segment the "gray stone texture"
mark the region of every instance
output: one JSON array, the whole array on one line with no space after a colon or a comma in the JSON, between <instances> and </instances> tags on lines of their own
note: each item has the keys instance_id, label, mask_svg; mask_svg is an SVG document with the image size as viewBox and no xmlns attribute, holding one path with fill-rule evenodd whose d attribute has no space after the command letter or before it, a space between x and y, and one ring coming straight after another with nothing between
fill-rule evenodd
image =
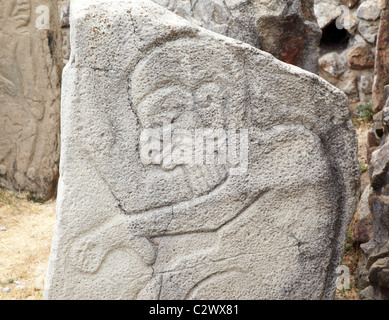
<instances>
[{"instance_id":1,"label":"gray stone texture","mask_svg":"<svg viewBox=\"0 0 389 320\"><path fill-rule=\"evenodd\" d=\"M152 0L193 23L218 33L243 41L271 54L282 61L298 66L314 73L318 73L319 42L322 35L314 14L313 0L258 0L252 1L246 0Z\"/></svg>"},{"instance_id":2,"label":"gray stone texture","mask_svg":"<svg viewBox=\"0 0 389 320\"><path fill-rule=\"evenodd\" d=\"M335 291L336 269L341 262L348 226L356 208L359 192L359 173L356 133L350 120L346 95L314 74L283 62L249 45L199 27L149 0L90 0L72 3L70 20L72 52L63 76L61 174L59 188L57 222L45 287L45 299L333 299ZM167 122L174 131L182 129L210 128L248 131L248 171L232 176L224 165L172 166L146 165L140 161L140 137L143 129L160 128Z\"/></svg>"}]
</instances>

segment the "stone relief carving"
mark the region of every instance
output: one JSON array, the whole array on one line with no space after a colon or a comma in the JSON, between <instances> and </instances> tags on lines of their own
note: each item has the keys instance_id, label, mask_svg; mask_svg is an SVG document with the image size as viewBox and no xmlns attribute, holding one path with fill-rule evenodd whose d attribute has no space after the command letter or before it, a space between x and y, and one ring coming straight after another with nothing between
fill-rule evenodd
<instances>
[{"instance_id":1,"label":"stone relief carving","mask_svg":"<svg viewBox=\"0 0 389 320\"><path fill-rule=\"evenodd\" d=\"M11 189L31 191L38 198L44 198L51 193L57 172L58 160L58 146L59 82L59 75L61 64L56 65L55 32L49 31L45 33L34 28L33 11L35 3L29 0L11 1L1 0L0 5L1 9L0 18L0 45L2 49L0 54L0 164L4 167L6 172L0 176L0 185Z\"/></svg>"},{"instance_id":2,"label":"stone relief carving","mask_svg":"<svg viewBox=\"0 0 389 320\"><path fill-rule=\"evenodd\" d=\"M145 266L152 269L152 273L141 281L149 280L142 290L136 292L135 297L159 299L205 298L222 291L228 281L234 290L226 293L229 298L254 295L258 284L255 280L256 274L265 273L260 261L266 254L255 244L245 242L241 253L236 254L236 248L231 246L235 237L244 237L245 232L250 236L265 240L277 234L283 246L289 248L284 259L294 259L302 255L314 255L318 248L311 248L302 231L312 228L301 221L297 234L284 230L280 221L270 217L279 210L291 204L296 212L306 211L309 220L322 215L328 210L335 212L337 208L331 203L328 189L322 188L317 185L332 185L333 181L320 138L305 127L297 124L272 126L266 129L254 128L249 124L261 122L260 116L249 112L250 96L246 89L247 77L241 61L227 60L213 66L211 70L202 64L205 59L217 53L189 38L183 37L152 49L136 66L128 77L128 92L131 111L137 119L138 140L142 128L161 128L167 122L172 126L172 130L182 128L193 129L203 126L214 126L238 128L250 127L250 137L257 137L250 145L250 168L247 174L240 176L230 176L225 166L143 166L139 160L139 144L136 153L137 169L128 171L123 166L112 173L106 166L109 160L98 159L94 166L108 186L120 209L121 214L104 227L94 230L74 246L74 265L84 272L97 273L103 268L105 259L116 250L132 250ZM170 243L178 242L200 244L197 249L188 254L186 250L172 256ZM293 285L286 280L289 275L295 273L297 282L302 280L303 272L291 267L286 274L285 285L280 283L274 291L292 291ZM127 140L116 133L112 133L116 150L126 150ZM325 209L306 206L311 198L320 199ZM116 182L116 172L124 180L131 180L123 190ZM291 202L292 195L287 195L290 188L299 189L296 203ZM257 269L250 277L245 270L246 264L255 264ZM250 224L254 222L264 228L259 232L252 233ZM274 254L274 268L273 272L280 272L285 266L278 265ZM330 248L321 248L320 255L330 255ZM267 294L272 292L270 281L263 279L263 285L269 286ZM280 177L270 168L276 163ZM201 243L204 233L212 240ZM328 265L315 265L324 272ZM190 53L181 48L194 48ZM280 199L275 208L273 199ZM110 123L114 127L118 128L119 123ZM112 119L120 118L114 112ZM113 234L122 235L118 239ZM182 286L177 290L178 282ZM93 146L86 153L92 152ZM317 233L323 232L314 228Z\"/></svg>"},{"instance_id":3,"label":"stone relief carving","mask_svg":"<svg viewBox=\"0 0 389 320\"><path fill-rule=\"evenodd\" d=\"M281 62L247 44L201 29L150 1L73 2L71 25L73 29L72 52L64 73L62 174L58 202L58 221L46 284L45 298L87 298L160 299L299 298L303 297L331 299L335 288L335 270L340 260L345 232L357 201L359 168L356 153L356 139L348 114L346 96L312 74ZM232 175L226 165L146 164L141 162L142 131L149 128L161 131L166 122L174 133L184 128L190 132L199 128L248 129L248 168L240 175Z\"/></svg>"}]
</instances>

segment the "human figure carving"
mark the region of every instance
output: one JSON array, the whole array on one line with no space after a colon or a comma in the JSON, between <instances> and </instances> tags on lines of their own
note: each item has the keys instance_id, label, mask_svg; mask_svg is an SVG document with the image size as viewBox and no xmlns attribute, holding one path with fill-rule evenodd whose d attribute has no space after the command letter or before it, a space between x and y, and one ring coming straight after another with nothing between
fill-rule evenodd
<instances>
[{"instance_id":1,"label":"human figure carving","mask_svg":"<svg viewBox=\"0 0 389 320\"><path fill-rule=\"evenodd\" d=\"M315 208L307 208L304 200L313 197L330 199L328 192L332 179L319 137L302 125L296 124L279 125L266 129L253 126L256 117L247 110L252 102L243 84L246 80L241 61L229 60L210 70L201 63L209 53L206 46L199 46L197 42L184 37L161 46L151 52L139 62L129 77L129 96L132 102L129 107L139 119L138 136L143 128L163 126L164 122L173 123L173 128L190 128L209 126L237 129L249 128L249 170L241 175L231 176L225 168L209 167L202 172L219 171L216 187L210 184L205 192L195 195L193 188L209 180L205 177L198 178L196 171L204 168L179 166L165 168L158 166L143 166L139 159L133 159L138 171L119 171L129 182L124 186L111 183L109 175L104 178L116 200L121 213L119 218L93 231L75 245L74 257L76 265L84 272L97 272L106 256L111 250L126 247L135 250L147 266L153 266L163 247L159 246L161 238L180 236L188 234L216 233L219 240L210 250L176 260L174 270L166 265L156 272L140 296L163 298L162 286L164 274L183 276L194 271L198 275L177 293L177 298L200 298L212 286L218 286L220 274L227 276L235 275L233 281L243 282L248 297L253 289L253 275L246 275L243 270L227 268L223 261L241 259L242 263L258 264L258 271L261 264L256 255L256 244L243 241L248 247L239 259L227 244L235 240L231 234L236 227L243 234L250 219L265 229L257 236L280 234L286 246L290 246L290 259L302 254L313 254L310 245L304 241L304 230L309 226L308 222L301 221L301 227L296 227L296 234L286 232L281 222L276 217L276 211L283 207L291 206L290 224L297 224L293 219L293 210L306 212L307 216L314 217L335 209L330 200ZM157 206L154 201L155 193L148 193L149 185L142 185L148 179L158 185L164 197L155 199L165 201L165 205ZM279 198L279 208L269 208L269 198ZM196 263L200 259L210 269L205 272ZM321 253L327 254L331 248L323 248ZM189 47L195 48L190 53L182 49ZM292 189L296 192L293 197L287 194ZM307 232L323 232L311 229ZM283 267L275 265L275 271ZM296 194L302 198L295 201ZM193 182L192 188L186 186ZM185 190L177 195L179 189ZM327 266L315 266L322 269ZM246 238L242 235L236 238Z\"/></svg>"},{"instance_id":2,"label":"human figure carving","mask_svg":"<svg viewBox=\"0 0 389 320\"><path fill-rule=\"evenodd\" d=\"M2 48L0 52L0 99L2 103L0 107L0 137L7 137L8 141L2 141L0 151L0 162L6 159L10 152L16 152L17 156L16 168L19 173L26 173L32 160L32 154L36 139L37 129L37 123L33 120L42 116L44 106L35 102L39 99L39 95L34 90L34 85L37 81L34 77L35 73L30 70L35 66L31 56L32 50L31 37L29 33L29 26L31 11L31 5L29 0L11 0L13 1L0 0L0 47ZM16 179L20 188L24 187L24 174L17 174ZM34 115L31 110L33 104L37 110Z\"/></svg>"}]
</instances>

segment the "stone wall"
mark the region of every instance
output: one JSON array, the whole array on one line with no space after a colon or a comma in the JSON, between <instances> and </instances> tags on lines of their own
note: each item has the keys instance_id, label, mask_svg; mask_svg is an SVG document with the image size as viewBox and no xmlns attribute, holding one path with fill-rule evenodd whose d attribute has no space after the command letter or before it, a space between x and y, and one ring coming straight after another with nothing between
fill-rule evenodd
<instances>
[{"instance_id":1,"label":"stone wall","mask_svg":"<svg viewBox=\"0 0 389 320\"><path fill-rule=\"evenodd\" d=\"M382 5L381 0L315 0L315 13L317 17L319 25L323 32L323 36L320 46L320 57L319 61L320 75L325 79L346 93L349 99L350 107L354 112L360 106L364 106L372 104L372 92L376 45Z\"/></svg>"},{"instance_id":2,"label":"stone wall","mask_svg":"<svg viewBox=\"0 0 389 320\"><path fill-rule=\"evenodd\" d=\"M296 0L292 1L278 0L259 0L255 1L247 0L158 0L154 1L195 24L215 32L243 41L271 54L282 61L298 66L314 73L318 73L318 50L321 34L314 15L313 0Z\"/></svg>"},{"instance_id":3,"label":"stone wall","mask_svg":"<svg viewBox=\"0 0 389 320\"><path fill-rule=\"evenodd\" d=\"M374 122L368 136L368 156L370 160L370 186L366 188L359 207L364 209L360 211L365 213L357 219L354 235L354 242L363 250L358 269L357 285L361 292L361 299L368 299L389 300L389 294L389 98L389 42L388 38L389 30L389 1L387 0L382 4L383 8L381 17L377 44L373 92Z\"/></svg>"}]
</instances>

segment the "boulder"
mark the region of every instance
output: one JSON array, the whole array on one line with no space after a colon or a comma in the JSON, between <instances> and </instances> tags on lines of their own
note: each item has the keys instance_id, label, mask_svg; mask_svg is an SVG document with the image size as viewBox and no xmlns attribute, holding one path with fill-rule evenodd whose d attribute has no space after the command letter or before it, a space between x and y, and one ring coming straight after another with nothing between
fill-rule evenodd
<instances>
[{"instance_id":1,"label":"boulder","mask_svg":"<svg viewBox=\"0 0 389 320\"><path fill-rule=\"evenodd\" d=\"M370 213L369 200L370 193L372 192L370 185L369 185L367 186L366 186L361 196L357 210L357 220L361 220L364 218L368 217Z\"/></svg>"},{"instance_id":2,"label":"boulder","mask_svg":"<svg viewBox=\"0 0 389 320\"><path fill-rule=\"evenodd\" d=\"M317 18L317 21L320 28L323 29L333 22L340 16L342 15L342 8L341 8L339 0L315 0L315 2L314 11Z\"/></svg>"},{"instance_id":3,"label":"boulder","mask_svg":"<svg viewBox=\"0 0 389 320\"><path fill-rule=\"evenodd\" d=\"M314 74L278 60L271 55L249 45L202 28L149 0L90 0L71 2L72 53L63 75L61 174L58 199L57 221L45 286L45 299L333 299L336 287L337 269L342 259L348 226L356 208L359 195L359 172L356 132L351 122L345 94Z\"/></svg>"},{"instance_id":4,"label":"boulder","mask_svg":"<svg viewBox=\"0 0 389 320\"><path fill-rule=\"evenodd\" d=\"M347 62L345 58L343 56L336 52L330 52L320 57L319 62L320 71L325 72L326 74L338 79L339 79L346 70L347 68Z\"/></svg>"},{"instance_id":5,"label":"boulder","mask_svg":"<svg viewBox=\"0 0 389 320\"><path fill-rule=\"evenodd\" d=\"M47 199L54 195L58 178L60 93L62 65L61 50L61 36L58 21L56 0L42 6L39 0L8 1L0 0L0 128L0 186L13 190L22 190L31 192L34 198Z\"/></svg>"},{"instance_id":6,"label":"boulder","mask_svg":"<svg viewBox=\"0 0 389 320\"><path fill-rule=\"evenodd\" d=\"M375 40L376 41L379 28L379 20L375 21L368 21L361 19L358 24L358 31L368 43L373 44L375 44Z\"/></svg>"},{"instance_id":7,"label":"boulder","mask_svg":"<svg viewBox=\"0 0 389 320\"><path fill-rule=\"evenodd\" d=\"M380 16L381 12L381 8L379 5L379 1L377 0L368 0L364 2L358 7L357 13L357 17L365 20L369 20L373 21L378 19Z\"/></svg>"},{"instance_id":8,"label":"boulder","mask_svg":"<svg viewBox=\"0 0 389 320\"><path fill-rule=\"evenodd\" d=\"M348 50L347 54L349 67L353 69L361 70L374 67L375 59L375 57L373 53L368 45L356 45Z\"/></svg>"},{"instance_id":9,"label":"boulder","mask_svg":"<svg viewBox=\"0 0 389 320\"><path fill-rule=\"evenodd\" d=\"M370 174L371 180L371 184L374 189L379 189L385 184L386 180L386 176L388 172L389 168L389 143L386 143L374 152L373 152L371 161Z\"/></svg>"}]
</instances>

